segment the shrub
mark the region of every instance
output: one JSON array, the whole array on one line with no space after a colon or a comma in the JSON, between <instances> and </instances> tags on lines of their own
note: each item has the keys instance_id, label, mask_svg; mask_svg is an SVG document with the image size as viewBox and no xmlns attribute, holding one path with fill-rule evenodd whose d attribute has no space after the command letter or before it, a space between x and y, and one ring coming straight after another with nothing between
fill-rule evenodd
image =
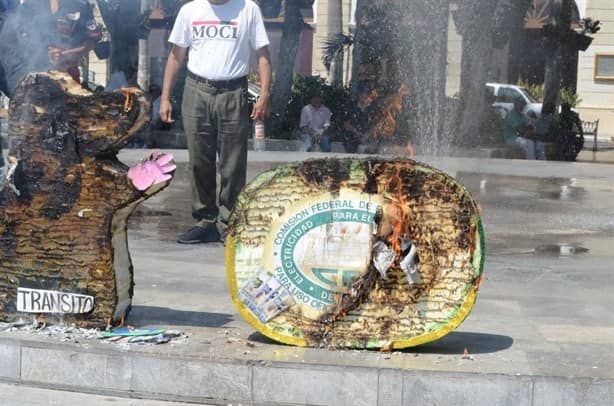
<instances>
[{"instance_id":1,"label":"shrub","mask_svg":"<svg viewBox=\"0 0 614 406\"><path fill-rule=\"evenodd\" d=\"M525 88L534 98L540 102L543 102L544 94L544 84L534 85L530 84L528 81L521 79L516 82L517 85ZM567 103L573 107L577 107L582 101L577 94L570 89L566 88L561 88L560 95L560 99L561 103Z\"/></svg>"}]
</instances>

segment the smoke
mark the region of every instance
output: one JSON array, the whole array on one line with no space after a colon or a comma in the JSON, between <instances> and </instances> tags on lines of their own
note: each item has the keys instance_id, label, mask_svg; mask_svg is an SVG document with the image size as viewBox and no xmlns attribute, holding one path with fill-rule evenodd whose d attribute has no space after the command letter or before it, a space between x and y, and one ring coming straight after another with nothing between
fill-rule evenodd
<instances>
[{"instance_id":1,"label":"smoke","mask_svg":"<svg viewBox=\"0 0 614 406\"><path fill-rule=\"evenodd\" d=\"M30 72L47 70L51 68L48 53L48 46L51 40L55 36L54 27L44 15L43 11L50 6L42 0L29 0L28 2L20 5L12 11L7 13L0 34L0 51L1 59L7 78L8 91L12 91L23 76Z\"/></svg>"}]
</instances>

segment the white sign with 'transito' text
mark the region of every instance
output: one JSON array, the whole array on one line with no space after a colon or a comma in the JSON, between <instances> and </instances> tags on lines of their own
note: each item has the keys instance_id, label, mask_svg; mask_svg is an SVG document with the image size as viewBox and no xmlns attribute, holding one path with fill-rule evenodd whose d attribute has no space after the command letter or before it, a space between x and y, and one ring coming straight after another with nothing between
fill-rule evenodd
<instances>
[{"instance_id":1,"label":"white sign with 'transito' text","mask_svg":"<svg viewBox=\"0 0 614 406\"><path fill-rule=\"evenodd\" d=\"M94 305L94 297L87 295L48 290L31 289L19 287L17 293L17 311L31 313L53 313L76 314L82 314L92 312Z\"/></svg>"}]
</instances>

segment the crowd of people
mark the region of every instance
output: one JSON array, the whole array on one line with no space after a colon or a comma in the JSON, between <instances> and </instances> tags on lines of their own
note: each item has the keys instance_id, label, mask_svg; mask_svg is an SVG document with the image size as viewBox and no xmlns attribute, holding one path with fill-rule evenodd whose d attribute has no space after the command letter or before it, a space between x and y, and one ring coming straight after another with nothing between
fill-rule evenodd
<instances>
[{"instance_id":1,"label":"crowd of people","mask_svg":"<svg viewBox=\"0 0 614 406\"><path fill-rule=\"evenodd\" d=\"M265 120L270 110L271 65L269 51L269 41L259 7L251 1L208 0L200 2L188 2L181 7L169 36L170 50L161 87L154 85L148 89L154 112L152 122L137 142L139 146L151 146L151 129L159 123L172 123L171 93L180 71L187 66L182 105L182 119L188 145L192 195L192 213L196 223L178 238L178 243L193 244L219 241L223 236L229 215L246 180L247 144L250 120ZM2 20L0 30L0 90L9 97L21 78L29 72L54 69L68 72L75 80L80 81L78 65L80 57L90 52L101 39L101 28L94 19L92 7L87 0L0 0ZM372 89L364 88L359 90L354 107L342 112L332 112L319 92L309 95L309 103L302 108L298 126L305 151L330 151L332 135L342 140L346 153L377 153L383 138L375 116L382 106L377 103L378 95ZM530 118L523 113L524 103L518 99L504 121L502 143L523 149L526 159L546 159L545 142L557 142L562 159L573 160L582 147L583 140L579 118L567 104L563 106L560 114ZM246 96L251 53L255 54L262 91L250 113ZM389 116L399 113L408 88L401 86L405 91L393 96L397 98ZM342 125L332 134L332 114L340 114ZM215 173L219 170L221 186L218 194ZM409 155L414 155L411 140L407 145Z\"/></svg>"},{"instance_id":2,"label":"crowd of people","mask_svg":"<svg viewBox=\"0 0 614 406\"><path fill-rule=\"evenodd\" d=\"M190 244L220 241L223 236L229 215L246 180L247 144L250 120L263 120L269 115L271 74L269 41L259 7L250 1L209 0L201 2L188 2L180 8L169 37L171 47L164 74L162 87L152 86L148 91L154 112L150 126L135 139L133 146L151 146L151 129L158 123L172 123L171 93L177 78L187 59L187 71L182 103L182 121L188 144L192 195L192 213L196 223L177 238L179 243ZM77 81L81 81L79 69L80 58L90 52L101 39L101 27L95 21L91 4L85 0L27 0L11 1L1 0L0 4L2 20L0 31L0 90L9 97L21 79L28 73L52 70L65 71ZM332 111L324 105L320 94L313 94L308 105L302 109L299 126L305 150L330 151ZM369 92L362 92L353 110L343 113L344 143L349 152L376 152L379 140L369 129L369 109L373 99ZM251 53L255 52L261 86L260 96L249 113L246 95ZM126 78L115 75L104 90L111 90L128 84ZM221 187L218 195L215 174L219 168Z\"/></svg>"},{"instance_id":3,"label":"crowd of people","mask_svg":"<svg viewBox=\"0 0 614 406\"><path fill-rule=\"evenodd\" d=\"M85 0L0 0L0 91L9 98L20 80L28 73L52 70L66 71L75 80L80 81L79 61L82 56L88 54L100 42L102 35L101 28L94 18L92 6ZM1 142L0 144L0 174L4 167Z\"/></svg>"},{"instance_id":4,"label":"crowd of people","mask_svg":"<svg viewBox=\"0 0 614 406\"><path fill-rule=\"evenodd\" d=\"M192 192L192 212L197 223L178 238L178 242L188 244L220 241L221 236L217 223L225 224L246 179L248 125L250 116L246 95L251 53L256 52L262 91L251 113L251 119L260 120L268 117L270 108L269 93L271 74L268 38L259 7L251 1L208 0L187 3L181 7L170 34L171 48L165 70L162 88L149 88L149 94L154 110L152 127L158 119L164 123L172 122L171 92L179 72L187 59L187 78L183 94L182 113L183 124L188 142ZM56 70L67 72L76 81L81 82L79 67L80 58L93 50L101 38L101 28L94 18L92 5L86 0L0 0L0 90L9 98L21 79L29 73ZM218 155L221 184L219 196L216 192L216 159ZM146 130L139 142L146 146L151 140Z\"/></svg>"},{"instance_id":5,"label":"crowd of people","mask_svg":"<svg viewBox=\"0 0 614 406\"><path fill-rule=\"evenodd\" d=\"M543 105L543 114L530 110L526 111L527 102L521 98L514 99L512 111L507 112L502 121L500 113L494 106L494 95L490 92L485 92L485 108L480 118L480 142L484 141L491 146L503 145L520 149L527 160L544 160L548 159L570 161L574 161L584 145L582 122L569 103L563 102L558 113L553 113L556 109L554 105ZM344 152L351 153L373 154L379 152L381 143L388 137L379 133L378 117L382 110L382 98L374 91L368 88L362 88L358 93L354 107L341 112L342 118L342 128L337 130L337 138L343 141ZM301 137L305 151L330 151L332 111L324 104L320 93L311 95L310 103L303 107L299 124ZM414 154L414 149L410 138L406 146L411 158ZM398 92L403 96L407 93Z\"/></svg>"},{"instance_id":6,"label":"crowd of people","mask_svg":"<svg viewBox=\"0 0 614 406\"><path fill-rule=\"evenodd\" d=\"M18 2L5 2L2 25L0 32L0 90L9 97L23 76L30 72L39 72L53 69L68 72L75 80L80 81L79 62L81 57L89 53L102 38L101 26L95 21L91 4L84 0L23 0Z\"/></svg>"}]
</instances>

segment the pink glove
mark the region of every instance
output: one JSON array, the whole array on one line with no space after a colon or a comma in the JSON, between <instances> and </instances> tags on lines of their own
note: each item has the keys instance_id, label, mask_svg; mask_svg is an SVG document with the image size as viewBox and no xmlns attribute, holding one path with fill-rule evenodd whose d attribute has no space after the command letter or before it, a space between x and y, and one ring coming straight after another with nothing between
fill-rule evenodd
<instances>
[{"instance_id":1,"label":"pink glove","mask_svg":"<svg viewBox=\"0 0 614 406\"><path fill-rule=\"evenodd\" d=\"M153 185L159 184L169 180L173 177L172 172L176 169L176 165L172 162L174 158L172 154L160 154L158 151L154 151L148 159L140 162L128 170L128 176L135 188L141 191L143 191Z\"/></svg>"}]
</instances>

